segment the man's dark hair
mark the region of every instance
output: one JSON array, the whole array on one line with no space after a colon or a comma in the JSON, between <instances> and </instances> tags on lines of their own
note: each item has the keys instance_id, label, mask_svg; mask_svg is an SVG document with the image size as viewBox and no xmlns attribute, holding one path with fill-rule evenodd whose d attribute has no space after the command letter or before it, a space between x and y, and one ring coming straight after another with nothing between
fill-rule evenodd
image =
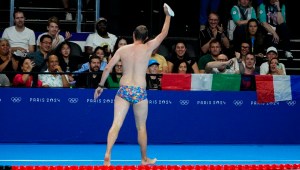
<instances>
[{"instance_id":1,"label":"man's dark hair","mask_svg":"<svg viewBox=\"0 0 300 170\"><path fill-rule=\"evenodd\" d=\"M17 8L14 10L14 15L13 16L15 20L15 15L18 13L23 13L23 16L24 14L24 12ZM24 17L25 17L26 16L24 16Z\"/></svg>"},{"instance_id":2,"label":"man's dark hair","mask_svg":"<svg viewBox=\"0 0 300 170\"><path fill-rule=\"evenodd\" d=\"M40 41L41 42L46 38L52 39L51 40L52 43L53 39L49 34L45 34L41 36Z\"/></svg>"},{"instance_id":3,"label":"man's dark hair","mask_svg":"<svg viewBox=\"0 0 300 170\"><path fill-rule=\"evenodd\" d=\"M136 28L134 31L134 35L136 40L142 40L144 42L148 37L148 30L146 26L142 25L141 25L137 27Z\"/></svg>"}]
</instances>

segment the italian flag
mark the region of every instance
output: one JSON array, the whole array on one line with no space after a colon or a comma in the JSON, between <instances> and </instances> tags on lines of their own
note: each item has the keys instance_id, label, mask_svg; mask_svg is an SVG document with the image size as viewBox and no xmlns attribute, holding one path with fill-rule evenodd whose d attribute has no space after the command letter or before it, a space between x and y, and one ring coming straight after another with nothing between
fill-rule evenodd
<instances>
[{"instance_id":1,"label":"italian flag","mask_svg":"<svg viewBox=\"0 0 300 170\"><path fill-rule=\"evenodd\" d=\"M237 74L174 74L168 73L170 74L163 74L161 82L162 89L165 90L183 90L214 91L240 91L241 75Z\"/></svg>"}]
</instances>

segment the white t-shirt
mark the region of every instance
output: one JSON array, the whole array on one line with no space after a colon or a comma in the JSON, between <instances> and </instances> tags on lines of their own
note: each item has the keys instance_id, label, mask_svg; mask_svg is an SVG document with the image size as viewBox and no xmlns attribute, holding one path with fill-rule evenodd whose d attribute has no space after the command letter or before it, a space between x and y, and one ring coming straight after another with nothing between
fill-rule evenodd
<instances>
[{"instance_id":1,"label":"white t-shirt","mask_svg":"<svg viewBox=\"0 0 300 170\"><path fill-rule=\"evenodd\" d=\"M108 33L109 38L102 38L102 37L97 34L99 33L94 33L90 34L87 38L85 46L88 46L93 47L93 51L97 46L99 46L103 47L104 45L108 45L108 46L111 50L112 51L117 39L117 37L113 34Z\"/></svg>"},{"instance_id":2,"label":"white t-shirt","mask_svg":"<svg viewBox=\"0 0 300 170\"><path fill-rule=\"evenodd\" d=\"M26 27L25 28L22 32L20 32L16 31L15 26L11 26L11 27L6 28L3 33L2 38L8 39L11 47L21 47L29 51L29 45L36 45L35 36L35 35L34 31Z\"/></svg>"},{"instance_id":3,"label":"white t-shirt","mask_svg":"<svg viewBox=\"0 0 300 170\"><path fill-rule=\"evenodd\" d=\"M269 66L268 62L265 62L261 64L260 69L260 75L267 75L269 71ZM286 75L286 71L285 67L283 63L278 63L280 64L283 71L283 74Z\"/></svg>"}]
</instances>

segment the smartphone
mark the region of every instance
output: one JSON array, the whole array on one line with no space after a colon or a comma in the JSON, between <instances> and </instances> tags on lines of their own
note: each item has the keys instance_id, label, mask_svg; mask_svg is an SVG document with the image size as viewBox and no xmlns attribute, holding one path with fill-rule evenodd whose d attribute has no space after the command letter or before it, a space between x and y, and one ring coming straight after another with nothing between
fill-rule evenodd
<instances>
[{"instance_id":1,"label":"smartphone","mask_svg":"<svg viewBox=\"0 0 300 170\"><path fill-rule=\"evenodd\" d=\"M279 62L276 67L278 68L276 69L282 69L281 64Z\"/></svg>"}]
</instances>

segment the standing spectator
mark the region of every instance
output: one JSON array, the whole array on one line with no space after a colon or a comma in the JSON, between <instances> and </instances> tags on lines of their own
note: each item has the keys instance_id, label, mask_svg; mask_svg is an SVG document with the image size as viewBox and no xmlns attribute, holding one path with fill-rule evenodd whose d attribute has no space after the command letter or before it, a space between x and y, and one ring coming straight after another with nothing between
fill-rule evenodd
<instances>
[{"instance_id":1,"label":"standing spectator","mask_svg":"<svg viewBox=\"0 0 300 170\"><path fill-rule=\"evenodd\" d=\"M11 51L14 52L18 50L24 53L29 52L34 52L36 43L35 42L35 36L34 31L24 26L25 19L24 14L22 11L17 10L15 11L14 12L14 20L15 26L12 26L5 29L3 33L2 38L4 38L8 39L11 46Z\"/></svg>"},{"instance_id":2,"label":"standing spectator","mask_svg":"<svg viewBox=\"0 0 300 170\"><path fill-rule=\"evenodd\" d=\"M269 68L270 68L269 64L272 59L274 58L278 58L278 53L276 48L274 47L270 47L267 49L266 56L268 60L268 61L261 64L260 69L260 75L265 75L269 73ZM286 75L285 67L283 63L279 63L279 68L283 70L283 74Z\"/></svg>"},{"instance_id":3,"label":"standing spectator","mask_svg":"<svg viewBox=\"0 0 300 170\"><path fill-rule=\"evenodd\" d=\"M268 47L273 46L277 48L278 48L278 44L280 43L281 47L285 52L285 57L288 59L293 59L293 56L291 52L290 37L286 22L286 9L285 4L279 2L281 1L278 0L265 0L260 4L259 9L259 20L267 31L268 32L267 39Z\"/></svg>"},{"instance_id":4,"label":"standing spectator","mask_svg":"<svg viewBox=\"0 0 300 170\"><path fill-rule=\"evenodd\" d=\"M219 25L219 17L217 13L213 13L213 12L209 14L208 21L208 27L205 29L200 31L200 46L202 54L202 56L208 53L209 49L209 45L210 43L213 39L217 39L221 44L222 49L225 50L222 52L230 56L231 51L230 50L230 44L229 40L226 35L225 35L223 26L221 25Z\"/></svg>"},{"instance_id":5,"label":"standing spectator","mask_svg":"<svg viewBox=\"0 0 300 170\"><path fill-rule=\"evenodd\" d=\"M93 54L89 59L89 69L85 71L82 72L82 73L75 77L76 83L76 87L83 88L97 88L98 86L99 81L100 81L102 76L102 72L100 70L100 66L101 60L98 55Z\"/></svg>"},{"instance_id":6,"label":"standing spectator","mask_svg":"<svg viewBox=\"0 0 300 170\"><path fill-rule=\"evenodd\" d=\"M211 12L215 12L215 14L218 10L219 6L221 0L200 0L200 14L199 18L200 22L200 31L205 29L206 27L208 15Z\"/></svg>"},{"instance_id":7,"label":"standing spectator","mask_svg":"<svg viewBox=\"0 0 300 170\"><path fill-rule=\"evenodd\" d=\"M183 60L187 61L187 62L193 70L193 73L199 73L199 69L196 62L194 58L190 57L188 53L187 54L187 50L185 42L181 41L178 41L175 45L174 50L173 50L171 58L168 60L168 64L169 72L171 73L173 70L174 66Z\"/></svg>"},{"instance_id":8,"label":"standing spectator","mask_svg":"<svg viewBox=\"0 0 300 170\"><path fill-rule=\"evenodd\" d=\"M108 24L106 19L102 17L98 19L95 25L96 28L96 32L89 35L86 40L85 49L85 53L89 55L91 55L92 54L94 49L98 46L104 47L106 44L108 47L108 48L106 52L112 52L112 50L116 42L117 38L114 34L109 33L107 30Z\"/></svg>"},{"instance_id":9,"label":"standing spectator","mask_svg":"<svg viewBox=\"0 0 300 170\"><path fill-rule=\"evenodd\" d=\"M39 78L42 82L43 83L43 87L69 87L70 85L68 81L67 76L63 74L56 74L59 73L63 73L63 71L60 66L59 63L58 57L54 54L51 54L46 60L48 69L44 72L47 73L52 73L50 74L39 74Z\"/></svg>"},{"instance_id":10,"label":"standing spectator","mask_svg":"<svg viewBox=\"0 0 300 170\"><path fill-rule=\"evenodd\" d=\"M22 58L20 62L19 61L20 67L23 73L21 74L16 74L13 81L13 86L20 87L33 87L34 82L33 77L30 73L35 65L35 63L28 57L24 57L26 58ZM37 87L42 87L42 82L39 80L37 80Z\"/></svg>"},{"instance_id":11,"label":"standing spectator","mask_svg":"<svg viewBox=\"0 0 300 170\"><path fill-rule=\"evenodd\" d=\"M62 35L58 34L60 33L60 27L59 29L60 23L60 22L58 18L54 16L53 16L48 19L48 23L47 28L48 32L43 33L38 36L37 41L37 45L39 48L39 44L41 36L47 34L51 36L53 40L52 43L52 49L54 49L61 43L66 40L70 39L71 37L71 36L70 32L66 31L65 34L65 39Z\"/></svg>"},{"instance_id":12,"label":"standing spectator","mask_svg":"<svg viewBox=\"0 0 300 170\"><path fill-rule=\"evenodd\" d=\"M0 72L9 72L5 74L9 79L11 83L15 74L16 73L12 73L18 70L18 65L19 61L15 59L16 58L12 55L10 45L8 40L4 38L1 38L0 41Z\"/></svg>"}]
</instances>

